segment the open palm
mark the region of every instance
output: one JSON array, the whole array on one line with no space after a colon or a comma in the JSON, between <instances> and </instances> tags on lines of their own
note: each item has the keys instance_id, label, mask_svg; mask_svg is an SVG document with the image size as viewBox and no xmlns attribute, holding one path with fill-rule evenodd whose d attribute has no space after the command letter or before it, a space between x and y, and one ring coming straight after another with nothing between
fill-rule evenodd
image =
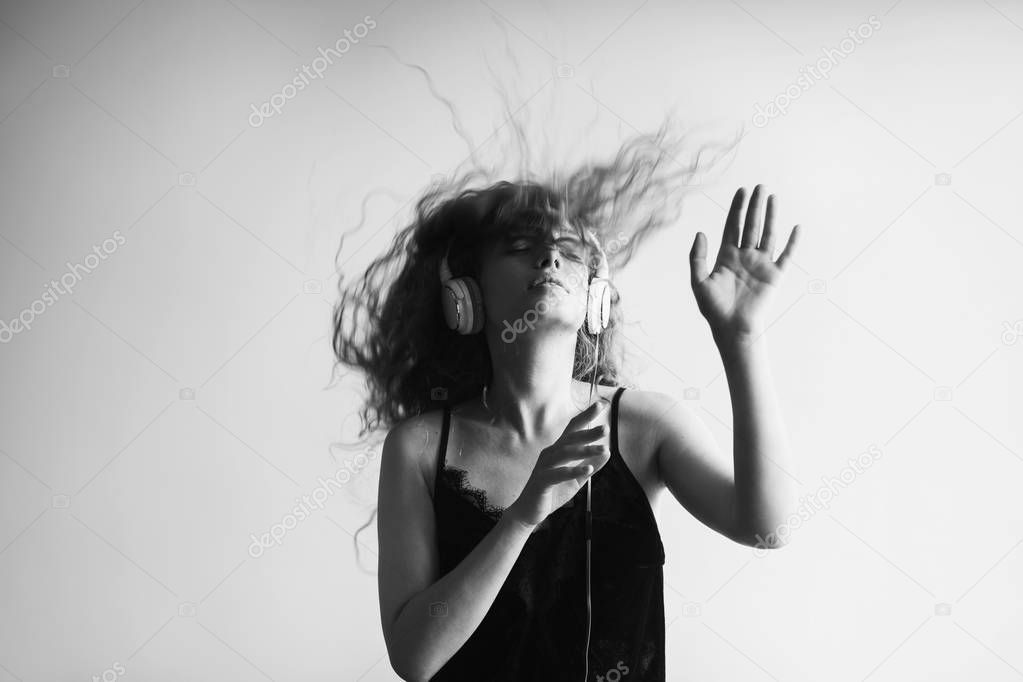
<instances>
[{"instance_id":1,"label":"open palm","mask_svg":"<svg viewBox=\"0 0 1023 682\"><path fill-rule=\"evenodd\" d=\"M756 185L740 231L741 216L746 200L746 189L740 186L734 197L724 228L722 240L713 271L709 271L707 263L707 240L703 232L698 232L690 253L691 283L699 310L709 323L715 338L729 340L745 336L754 337L763 331L769 302L798 242L800 227L796 225L777 261L772 260L777 231L775 224L776 202L774 195L767 196L765 218L761 219L765 193L762 185Z\"/></svg>"}]
</instances>

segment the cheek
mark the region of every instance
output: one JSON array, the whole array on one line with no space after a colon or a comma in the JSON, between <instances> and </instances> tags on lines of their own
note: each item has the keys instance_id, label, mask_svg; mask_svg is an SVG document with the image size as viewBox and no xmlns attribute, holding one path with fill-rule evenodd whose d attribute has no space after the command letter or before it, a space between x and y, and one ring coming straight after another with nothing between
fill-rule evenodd
<instances>
[{"instance_id":1,"label":"cheek","mask_svg":"<svg viewBox=\"0 0 1023 682\"><path fill-rule=\"evenodd\" d=\"M484 272L479 280L484 306L489 316L499 319L517 315L524 299L524 284L521 284L521 273L517 273L508 268L494 267Z\"/></svg>"},{"instance_id":2,"label":"cheek","mask_svg":"<svg viewBox=\"0 0 1023 682\"><path fill-rule=\"evenodd\" d=\"M589 276L588 270L584 267L575 267L565 272L563 278L572 290L574 294L580 294L585 298L586 292L588 288Z\"/></svg>"},{"instance_id":3,"label":"cheek","mask_svg":"<svg viewBox=\"0 0 1023 682\"><path fill-rule=\"evenodd\" d=\"M558 298L571 310L580 309L584 314L586 305L588 286L588 270L584 267L574 267L565 269L559 276L571 290L568 292L558 289Z\"/></svg>"}]
</instances>

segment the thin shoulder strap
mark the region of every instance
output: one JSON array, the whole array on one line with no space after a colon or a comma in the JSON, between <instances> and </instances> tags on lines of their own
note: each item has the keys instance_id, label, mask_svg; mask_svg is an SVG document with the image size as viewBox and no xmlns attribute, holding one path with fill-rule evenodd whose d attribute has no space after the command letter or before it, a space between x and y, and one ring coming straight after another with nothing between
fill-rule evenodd
<instances>
[{"instance_id":1,"label":"thin shoulder strap","mask_svg":"<svg viewBox=\"0 0 1023 682\"><path fill-rule=\"evenodd\" d=\"M613 452L620 456L620 452L618 448L618 407L621 395L626 390L625 387L618 388L613 396L611 404L611 417L610 446Z\"/></svg>"},{"instance_id":2,"label":"thin shoulder strap","mask_svg":"<svg viewBox=\"0 0 1023 682\"><path fill-rule=\"evenodd\" d=\"M441 436L438 450L437 461L437 466L435 476L435 490L437 483L444 468L450 423L450 406L445 404L443 410L443 420Z\"/></svg>"}]
</instances>

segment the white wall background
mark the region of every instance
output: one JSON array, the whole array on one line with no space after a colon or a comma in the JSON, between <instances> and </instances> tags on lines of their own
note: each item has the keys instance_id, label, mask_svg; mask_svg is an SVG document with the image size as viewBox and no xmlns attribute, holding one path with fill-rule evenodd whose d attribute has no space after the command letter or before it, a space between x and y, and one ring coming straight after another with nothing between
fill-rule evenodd
<instances>
[{"instance_id":1,"label":"white wall background","mask_svg":"<svg viewBox=\"0 0 1023 682\"><path fill-rule=\"evenodd\" d=\"M1023 149L1023 5L1011 1L839 3L701 2L317 2L109 0L105 2L5 2L0 9L0 317L7 326L0 352L0 680L393 680L379 626L374 525L363 532L360 568L352 538L375 504L378 457L259 558L249 555L250 535L264 533L357 452L336 442L353 439L360 379L350 376L330 390L330 321L339 235L357 224L366 195L366 224L344 244L345 273L353 276L386 244L432 176L452 169L468 152L420 74L394 59L422 65L460 112L473 141L494 153L502 117L488 65L514 90L512 105L570 152L607 155L625 135L652 131L670 108L702 130L748 130L736 152L689 202L678 229L658 235L618 277L629 323L626 334L640 386L692 397L723 448L731 448L729 399L719 359L688 287L688 250L698 229L708 234L715 252L729 199L737 187L764 183L779 196L782 223L806 225L805 240L778 298L769 337L772 371L799 466L793 474L810 496L872 446L882 454L869 468L834 487L834 499L794 530L790 547L762 558L704 528L675 504L662 504L670 680L1018 680L1023 678L1023 429L1023 303L1019 160ZM249 114L369 14L377 27L261 125L251 126ZM846 49L829 74L792 99L785 115L751 125L755 108L780 96L827 49ZM82 276L70 293L47 292L74 266ZM873 15L881 24L858 44L845 39ZM21 315L32 328L10 330Z\"/></svg>"}]
</instances>

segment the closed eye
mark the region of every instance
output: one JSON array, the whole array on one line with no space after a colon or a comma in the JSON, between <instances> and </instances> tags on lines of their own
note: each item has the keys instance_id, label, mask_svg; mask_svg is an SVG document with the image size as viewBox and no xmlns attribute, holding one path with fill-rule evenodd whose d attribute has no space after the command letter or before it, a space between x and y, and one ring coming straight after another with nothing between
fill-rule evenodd
<instances>
[{"instance_id":1,"label":"closed eye","mask_svg":"<svg viewBox=\"0 0 1023 682\"><path fill-rule=\"evenodd\" d=\"M559 248L564 257L576 262L584 262L584 256L581 249L578 244L577 240L561 240L568 243L562 243ZM507 250L508 253L519 253L533 249L533 241L525 238L512 239Z\"/></svg>"},{"instance_id":2,"label":"closed eye","mask_svg":"<svg viewBox=\"0 0 1023 682\"><path fill-rule=\"evenodd\" d=\"M583 262L583 257L577 250L573 249L569 249L563 251L566 257L574 261L579 262Z\"/></svg>"}]
</instances>

